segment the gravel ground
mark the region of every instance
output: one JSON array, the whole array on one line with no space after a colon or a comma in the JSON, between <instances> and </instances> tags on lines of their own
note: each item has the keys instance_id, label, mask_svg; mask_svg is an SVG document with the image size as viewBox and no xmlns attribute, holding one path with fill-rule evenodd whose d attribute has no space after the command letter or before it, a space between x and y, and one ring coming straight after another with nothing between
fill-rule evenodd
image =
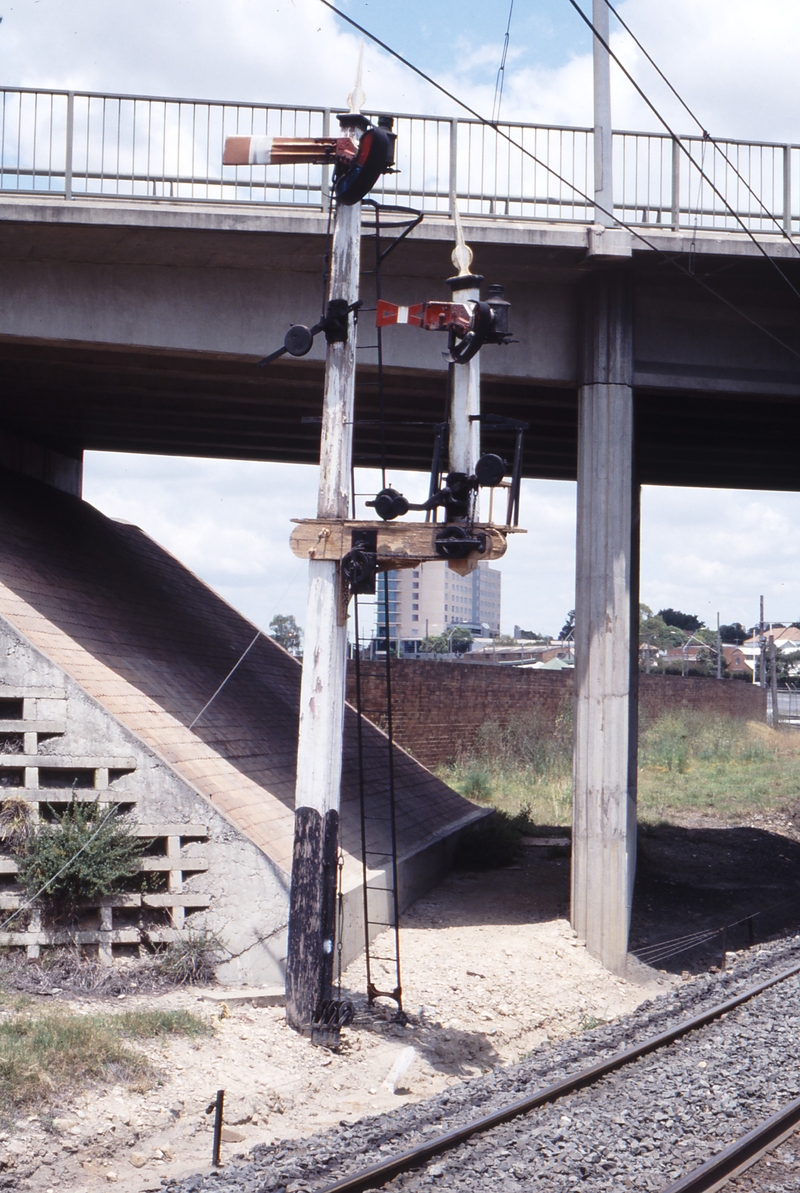
<instances>
[{"instance_id":1,"label":"gravel ground","mask_svg":"<svg viewBox=\"0 0 800 1193\"><path fill-rule=\"evenodd\" d=\"M795 1134L729 1185L730 1193L796 1193L800 1184L800 1134Z\"/></svg>"},{"instance_id":2,"label":"gravel ground","mask_svg":"<svg viewBox=\"0 0 800 1193\"><path fill-rule=\"evenodd\" d=\"M640 1061L586 1089L494 1130L428 1163L424 1170L397 1177L388 1188L411 1191L438 1184L445 1189L571 1190L576 1184L593 1191L627 1188L657 1191L750 1129L800 1093L800 1016L794 1014L800 993L800 978L793 978L674 1045ZM756 950L725 973L689 982L640 1007L635 1014L572 1039L537 1048L525 1060L393 1113L342 1123L338 1128L303 1140L258 1147L221 1173L161 1182L173 1193L291 1193L322 1188L331 1181L407 1148L425 1137L455 1127L667 1027L800 960L800 936Z\"/></svg>"}]
</instances>

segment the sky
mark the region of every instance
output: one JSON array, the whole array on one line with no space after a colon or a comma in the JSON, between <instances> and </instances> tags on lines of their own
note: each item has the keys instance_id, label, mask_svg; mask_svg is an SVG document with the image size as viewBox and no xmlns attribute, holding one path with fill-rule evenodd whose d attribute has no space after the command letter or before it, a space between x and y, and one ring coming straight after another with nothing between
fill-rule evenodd
<instances>
[{"instance_id":1,"label":"sky","mask_svg":"<svg viewBox=\"0 0 800 1193\"><path fill-rule=\"evenodd\" d=\"M316 0L48 0L0 0L0 76L4 84L208 98L324 105L342 104L352 84L360 37ZM137 523L261 627L278 611L304 621L305 574L288 549L289 518L313 514L316 474L308 467L87 453L84 495L110 515ZM681 607L713 625L717 615L753 625L764 593L768 618L800 618L800 548L797 533L800 499L792 494L646 489L643 495L641 596L652 608ZM800 89L796 84L796 48L800 41L800 2L792 0L623 0L618 10L713 135L800 142ZM339 0L343 9L483 113L491 113L509 0ZM501 114L510 119L577 125L591 124L591 45L588 31L567 0L515 0ZM567 483L525 482L522 519L529 533L514 540L504 561L503 625L556 632L574 601L575 488ZM368 44L363 65L368 106L395 111L454 114L455 105L399 63ZM612 18L612 44L673 127L684 133L696 128ZM618 71L612 73L614 127L653 130L659 124Z\"/></svg>"}]
</instances>

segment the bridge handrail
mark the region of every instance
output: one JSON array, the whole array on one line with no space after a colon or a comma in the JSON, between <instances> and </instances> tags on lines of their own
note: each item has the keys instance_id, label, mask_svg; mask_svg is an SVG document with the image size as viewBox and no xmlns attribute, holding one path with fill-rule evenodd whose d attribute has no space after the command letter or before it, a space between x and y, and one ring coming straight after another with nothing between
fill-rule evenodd
<instances>
[{"instance_id":1,"label":"bridge handrail","mask_svg":"<svg viewBox=\"0 0 800 1193\"><path fill-rule=\"evenodd\" d=\"M238 132L302 136L327 135L340 108L28 87L4 87L0 89L0 192L65 197L141 198L324 208L328 200L330 166L221 167L223 137ZM499 137L494 127L471 118L393 112L397 123L399 174L384 177L374 193L385 202L415 205L448 215L456 202L463 214L551 222L595 222L592 194L593 129L585 127L502 120L499 126L539 160ZM614 130L615 214L630 224L740 231L742 219L753 232L800 232L800 144L723 138L712 142L695 133L674 140L669 133ZM725 196L722 201L706 178Z\"/></svg>"}]
</instances>

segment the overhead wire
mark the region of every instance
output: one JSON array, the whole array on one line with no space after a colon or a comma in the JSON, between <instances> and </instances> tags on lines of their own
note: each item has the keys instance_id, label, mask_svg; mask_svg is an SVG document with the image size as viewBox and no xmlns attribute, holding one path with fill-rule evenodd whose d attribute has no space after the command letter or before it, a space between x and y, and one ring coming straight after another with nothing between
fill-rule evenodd
<instances>
[{"instance_id":1,"label":"overhead wire","mask_svg":"<svg viewBox=\"0 0 800 1193\"><path fill-rule=\"evenodd\" d=\"M672 255L654 243L635 226L621 219L539 157L504 130L496 123L488 120L473 108L362 25L336 7L330 0L320 0L321 3L443 94L472 116L482 125L493 128L498 135L557 180L569 188L590 207L608 216L640 242L719 301L794 357L800 359L800 350L794 348L715 289L698 275L688 269Z\"/></svg>"},{"instance_id":2,"label":"overhead wire","mask_svg":"<svg viewBox=\"0 0 800 1193\"><path fill-rule=\"evenodd\" d=\"M769 209L760 196L756 193L717 139L710 134L700 119L684 99L619 13L610 0L605 0L607 7L671 92L700 130L704 141L709 142L721 156L752 197L756 200L763 211L796 252L800 256L800 247L781 222Z\"/></svg>"},{"instance_id":3,"label":"overhead wire","mask_svg":"<svg viewBox=\"0 0 800 1193\"><path fill-rule=\"evenodd\" d=\"M508 17L500 63L497 74L492 110L492 122L499 120L505 78L505 68L509 44L511 23L513 12L514 0L510 0Z\"/></svg>"},{"instance_id":4,"label":"overhead wire","mask_svg":"<svg viewBox=\"0 0 800 1193\"><path fill-rule=\"evenodd\" d=\"M690 151L683 143L681 139L622 62L576 0L567 0L590 29L595 37L614 61L649 108L668 132L673 141L717 197L721 200L726 209L741 227L744 232L799 300L800 292L782 270L775 258L770 255L743 219L705 171L702 166L698 166Z\"/></svg>"}]
</instances>

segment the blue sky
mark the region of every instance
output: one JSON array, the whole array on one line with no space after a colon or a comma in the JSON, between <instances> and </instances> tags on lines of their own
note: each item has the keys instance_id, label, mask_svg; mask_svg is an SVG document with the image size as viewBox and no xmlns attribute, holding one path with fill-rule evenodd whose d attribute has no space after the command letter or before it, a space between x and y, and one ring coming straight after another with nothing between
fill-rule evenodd
<instances>
[{"instance_id":1,"label":"blue sky","mask_svg":"<svg viewBox=\"0 0 800 1193\"><path fill-rule=\"evenodd\" d=\"M75 0L0 0L0 79L7 84L326 105L342 104L350 88L360 39L315 0ZM315 480L312 468L89 454L86 466L86 496L109 513L138 523L262 626L278 611L304 618L304 579L286 545L290 517L312 512ZM655 607L670 605L698 613L705 621L756 620L759 594L765 593L769 617L800 615L800 497L790 494L648 489L643 498L642 599ZM800 3L792 0L620 0L619 9L714 134L800 143L800 90L796 82ZM348 12L483 112L490 113L509 0L340 0ZM567 0L515 0L503 112L508 119L583 125L591 122L591 56L588 32ZM504 625L557 630L574 600L574 486L532 481L526 487L523 518L531 530L504 558ZM368 44L364 61L366 101L381 110L452 113L452 105L407 70ZM611 38L631 69L681 131L694 131L623 34ZM615 126L652 129L654 121L623 80L612 76Z\"/></svg>"}]
</instances>

